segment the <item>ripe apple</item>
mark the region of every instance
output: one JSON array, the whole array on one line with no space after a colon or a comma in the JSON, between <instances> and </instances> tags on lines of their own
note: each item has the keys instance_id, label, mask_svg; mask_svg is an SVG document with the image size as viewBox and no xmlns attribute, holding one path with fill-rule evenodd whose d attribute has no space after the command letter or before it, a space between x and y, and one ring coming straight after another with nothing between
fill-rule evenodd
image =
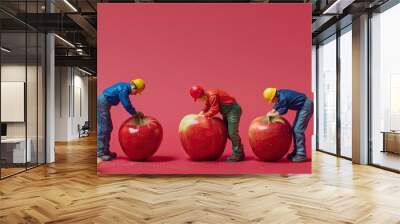
<instances>
[{"instance_id":1,"label":"ripe apple","mask_svg":"<svg viewBox=\"0 0 400 224\"><path fill-rule=\"evenodd\" d=\"M155 119L151 117L147 116L142 117L136 116L132 116L125 121L121 126L119 130L119 142L121 147L130 160L137 161L142 161L147 159L153 155L158 149L161 143L163 135L163 130L161 124Z\"/></svg>"},{"instance_id":2,"label":"ripe apple","mask_svg":"<svg viewBox=\"0 0 400 224\"><path fill-rule=\"evenodd\" d=\"M185 151L192 160L196 161L213 160L217 160L223 153L225 148L227 137L227 131L224 123L221 119L216 117L208 118L204 116L193 114L189 114L182 119L179 126L179 134L181 143Z\"/></svg>"},{"instance_id":3,"label":"ripe apple","mask_svg":"<svg viewBox=\"0 0 400 224\"><path fill-rule=\"evenodd\" d=\"M291 144L292 134L292 130L290 125L288 121L282 117L278 116L274 117L261 116L256 118L251 122L248 133L250 145L254 153L260 160L265 161L279 161L289 150Z\"/></svg>"}]
</instances>

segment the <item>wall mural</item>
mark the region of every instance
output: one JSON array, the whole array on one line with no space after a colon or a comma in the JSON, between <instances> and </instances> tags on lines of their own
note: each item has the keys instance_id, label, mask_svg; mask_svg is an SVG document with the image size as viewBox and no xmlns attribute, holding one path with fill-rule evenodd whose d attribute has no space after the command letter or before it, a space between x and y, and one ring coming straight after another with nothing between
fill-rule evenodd
<instances>
[{"instance_id":1,"label":"wall mural","mask_svg":"<svg viewBox=\"0 0 400 224\"><path fill-rule=\"evenodd\" d=\"M239 174L262 173L311 173L311 144L313 105L311 86L311 4L98 4L98 90L97 108L98 116L98 146L97 150L99 174Z\"/></svg>"}]
</instances>

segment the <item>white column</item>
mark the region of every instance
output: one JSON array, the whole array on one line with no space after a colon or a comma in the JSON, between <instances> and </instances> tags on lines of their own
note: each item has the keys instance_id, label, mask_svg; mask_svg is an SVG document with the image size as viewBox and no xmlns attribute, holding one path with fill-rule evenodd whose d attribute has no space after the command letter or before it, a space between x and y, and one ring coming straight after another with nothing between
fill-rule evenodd
<instances>
[{"instance_id":1,"label":"white column","mask_svg":"<svg viewBox=\"0 0 400 224\"><path fill-rule=\"evenodd\" d=\"M360 17L353 19L352 30L352 60L353 68L352 75L353 73L352 82L352 93L353 97L352 104L352 159L354 163L361 164L368 164L368 15L361 15Z\"/></svg>"},{"instance_id":2,"label":"white column","mask_svg":"<svg viewBox=\"0 0 400 224\"><path fill-rule=\"evenodd\" d=\"M46 73L47 75L46 79L47 85L46 94L47 100L46 115L47 115L46 119L47 124L46 129L47 130L46 135L46 141L47 145L46 152L46 163L51 163L55 161L55 147L54 143L55 129L55 49L54 34L47 34L46 40L47 50L46 54L47 60L47 69Z\"/></svg>"},{"instance_id":3,"label":"white column","mask_svg":"<svg viewBox=\"0 0 400 224\"><path fill-rule=\"evenodd\" d=\"M54 34L50 33L46 35L46 97L46 163L51 163L55 162L55 146L54 142L55 130L55 45ZM54 6L50 1L46 1L46 12L54 12Z\"/></svg>"}]
</instances>

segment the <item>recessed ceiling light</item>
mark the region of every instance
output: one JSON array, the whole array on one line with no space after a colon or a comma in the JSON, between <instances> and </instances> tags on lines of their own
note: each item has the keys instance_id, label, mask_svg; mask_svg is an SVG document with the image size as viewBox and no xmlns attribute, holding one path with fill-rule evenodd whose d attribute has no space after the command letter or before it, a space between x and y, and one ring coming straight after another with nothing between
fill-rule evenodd
<instances>
[{"instance_id":1,"label":"recessed ceiling light","mask_svg":"<svg viewBox=\"0 0 400 224\"><path fill-rule=\"evenodd\" d=\"M67 0L63 0L65 4L67 4L74 12L78 12L78 10Z\"/></svg>"},{"instance_id":2,"label":"recessed ceiling light","mask_svg":"<svg viewBox=\"0 0 400 224\"><path fill-rule=\"evenodd\" d=\"M73 44L62 37L56 34L53 35L65 43L73 48L75 48L75 44L74 46Z\"/></svg>"},{"instance_id":3,"label":"recessed ceiling light","mask_svg":"<svg viewBox=\"0 0 400 224\"><path fill-rule=\"evenodd\" d=\"M9 53L11 52L12 51L4 47L1 47L1 51L8 53Z\"/></svg>"},{"instance_id":4,"label":"recessed ceiling light","mask_svg":"<svg viewBox=\"0 0 400 224\"><path fill-rule=\"evenodd\" d=\"M346 8L354 2L356 0L337 0L327 8L322 14L342 14L344 9Z\"/></svg>"},{"instance_id":5,"label":"recessed ceiling light","mask_svg":"<svg viewBox=\"0 0 400 224\"><path fill-rule=\"evenodd\" d=\"M78 67L78 70L90 76L94 75L93 74L85 70Z\"/></svg>"}]
</instances>

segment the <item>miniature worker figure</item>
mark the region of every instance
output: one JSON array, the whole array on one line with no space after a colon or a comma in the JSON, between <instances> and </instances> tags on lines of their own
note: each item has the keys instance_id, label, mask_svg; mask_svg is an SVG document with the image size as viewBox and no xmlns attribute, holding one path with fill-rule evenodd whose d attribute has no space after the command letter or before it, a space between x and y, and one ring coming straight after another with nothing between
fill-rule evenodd
<instances>
[{"instance_id":1,"label":"miniature worker figure","mask_svg":"<svg viewBox=\"0 0 400 224\"><path fill-rule=\"evenodd\" d=\"M215 89L210 89L206 91L201 86L195 85L190 90L190 95L193 97L195 101L198 100L203 103L205 103L205 108L198 114L210 118L221 112L224 121L227 127L228 132L228 136L232 144L232 154L225 161L233 162L242 161L245 156L243 149L243 144L241 143L241 139L239 135L239 126L240 118L242 113L242 109L235 99L223 90Z\"/></svg>"},{"instance_id":2,"label":"miniature worker figure","mask_svg":"<svg viewBox=\"0 0 400 224\"><path fill-rule=\"evenodd\" d=\"M112 159L116 157L116 153L110 151L109 147L111 135L113 128L112 121L110 113L111 106L115 106L121 103L124 108L130 115L143 116L143 113L136 111L132 105L130 100L129 95L135 95L142 92L145 88L145 84L144 80L139 78L132 80L128 83L124 82L117 83L111 86L106 89L98 96L97 101L97 120L98 124L97 143L97 155L98 159L107 161Z\"/></svg>"},{"instance_id":3,"label":"miniature worker figure","mask_svg":"<svg viewBox=\"0 0 400 224\"><path fill-rule=\"evenodd\" d=\"M269 103L274 103L273 110L267 113L267 116L280 116L286 114L288 110L293 110L297 111L296 117L293 124L293 140L294 150L287 156L288 160L295 162L301 162L306 161L307 157L306 155L305 138L305 132L307 128L309 121L313 114L313 103L305 94L297 92L292 90L271 88L266 88L263 93L264 99Z\"/></svg>"}]
</instances>

